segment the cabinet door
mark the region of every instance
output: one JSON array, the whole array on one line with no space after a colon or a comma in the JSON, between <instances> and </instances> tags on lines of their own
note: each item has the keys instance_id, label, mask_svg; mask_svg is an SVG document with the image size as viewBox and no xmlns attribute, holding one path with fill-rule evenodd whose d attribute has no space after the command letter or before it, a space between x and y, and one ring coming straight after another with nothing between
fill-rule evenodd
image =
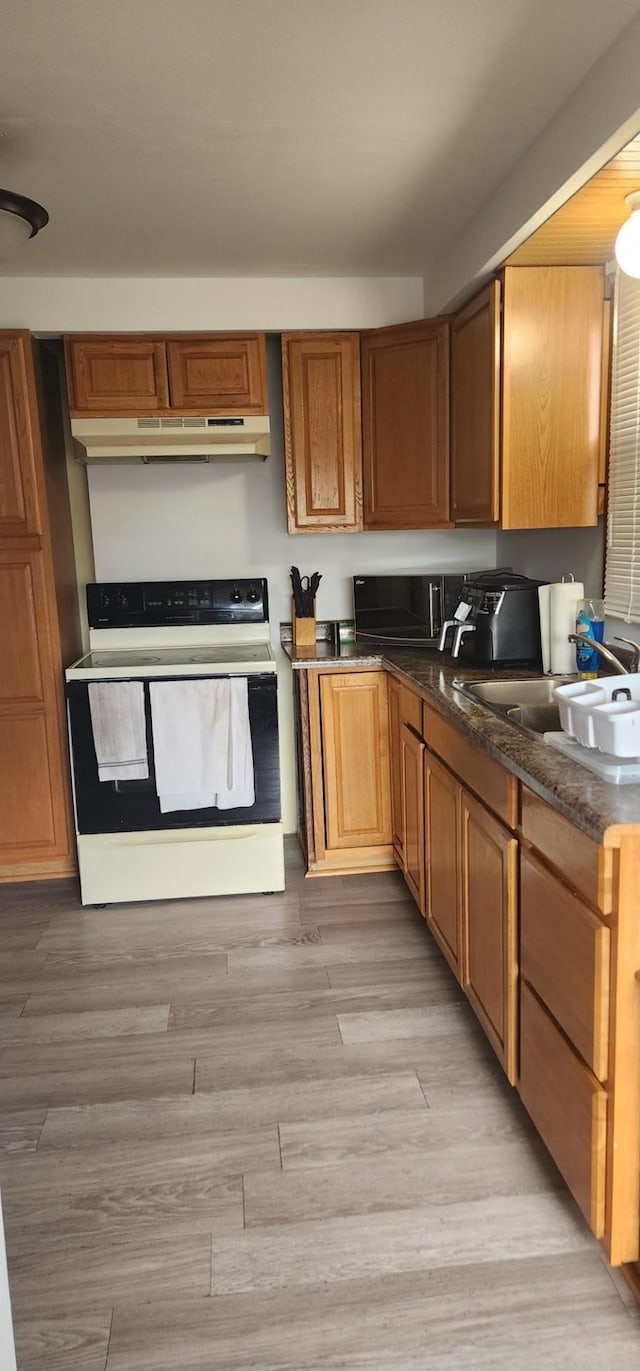
<instances>
[{"instance_id":1,"label":"cabinet door","mask_svg":"<svg viewBox=\"0 0 640 1371\"><path fill-rule=\"evenodd\" d=\"M20 867L37 872L37 865L69 854L67 790L64 766L65 753L60 707L61 673L53 652L49 629L52 602L48 596L44 553L36 551L0 550L0 777L0 866L10 873Z\"/></svg>"},{"instance_id":2,"label":"cabinet door","mask_svg":"<svg viewBox=\"0 0 640 1371\"><path fill-rule=\"evenodd\" d=\"M388 677L388 703L390 750L392 839L395 855L399 865L404 869L403 854L402 772L402 718L401 709L402 685L392 677Z\"/></svg>"},{"instance_id":3,"label":"cabinet door","mask_svg":"<svg viewBox=\"0 0 640 1371\"><path fill-rule=\"evenodd\" d=\"M451 453L452 475L452 518L456 524L493 524L499 519L499 475L500 319L500 282L492 283L453 318L451 325Z\"/></svg>"},{"instance_id":4,"label":"cabinet door","mask_svg":"<svg viewBox=\"0 0 640 1371\"><path fill-rule=\"evenodd\" d=\"M378 846L391 843L391 822L388 713L386 673L381 671L322 675L320 680L326 844L327 850Z\"/></svg>"},{"instance_id":5,"label":"cabinet door","mask_svg":"<svg viewBox=\"0 0 640 1371\"><path fill-rule=\"evenodd\" d=\"M34 446L31 426L33 421L27 398L26 359L25 348L30 346L28 336L0 333L0 537L21 537L41 533L41 525L38 504Z\"/></svg>"},{"instance_id":6,"label":"cabinet door","mask_svg":"<svg viewBox=\"0 0 640 1371\"><path fill-rule=\"evenodd\" d=\"M402 756L402 818L403 840L403 870L406 882L421 912L425 910L425 852L423 759L426 745L403 723L401 734Z\"/></svg>"},{"instance_id":7,"label":"cabinet door","mask_svg":"<svg viewBox=\"0 0 640 1371\"><path fill-rule=\"evenodd\" d=\"M364 524L367 529L403 529L439 527L449 525L449 330L447 321L429 320L362 334L362 383Z\"/></svg>"},{"instance_id":8,"label":"cabinet door","mask_svg":"<svg viewBox=\"0 0 640 1371\"><path fill-rule=\"evenodd\" d=\"M307 530L354 532L362 528L360 385L359 337L356 333L336 334L282 335L284 418L288 529L291 534Z\"/></svg>"},{"instance_id":9,"label":"cabinet door","mask_svg":"<svg viewBox=\"0 0 640 1371\"><path fill-rule=\"evenodd\" d=\"M263 334L242 335L238 334L167 339L167 352L171 409L196 411L202 414L267 414L265 342Z\"/></svg>"},{"instance_id":10,"label":"cabinet door","mask_svg":"<svg viewBox=\"0 0 640 1371\"><path fill-rule=\"evenodd\" d=\"M456 778L426 750L425 755L426 864L427 882L427 924L459 980L462 978L462 945L460 907L460 812L461 788Z\"/></svg>"},{"instance_id":11,"label":"cabinet door","mask_svg":"<svg viewBox=\"0 0 640 1371\"><path fill-rule=\"evenodd\" d=\"M607 1094L572 1049L531 990L524 982L521 989L520 1095L524 1104L596 1237L602 1238L605 1226L605 1170Z\"/></svg>"},{"instance_id":12,"label":"cabinet door","mask_svg":"<svg viewBox=\"0 0 640 1371\"><path fill-rule=\"evenodd\" d=\"M503 303L502 527L509 529L596 525L597 517L600 443L604 288L602 267L514 267L505 269Z\"/></svg>"},{"instance_id":13,"label":"cabinet door","mask_svg":"<svg viewBox=\"0 0 640 1371\"><path fill-rule=\"evenodd\" d=\"M461 799L462 875L462 918L464 934L463 987L511 1083L515 1083L517 1072L517 883L518 844L516 839L481 805L463 790Z\"/></svg>"},{"instance_id":14,"label":"cabinet door","mask_svg":"<svg viewBox=\"0 0 640 1371\"><path fill-rule=\"evenodd\" d=\"M65 355L70 413L79 416L133 416L167 410L169 402L165 347L164 342L151 337L106 335L86 336L71 335L65 338Z\"/></svg>"}]
</instances>

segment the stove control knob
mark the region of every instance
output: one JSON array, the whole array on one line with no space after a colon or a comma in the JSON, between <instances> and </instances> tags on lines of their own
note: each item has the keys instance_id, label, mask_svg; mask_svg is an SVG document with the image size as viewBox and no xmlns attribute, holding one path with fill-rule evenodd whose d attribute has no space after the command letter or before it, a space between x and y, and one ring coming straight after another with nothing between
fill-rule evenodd
<instances>
[{"instance_id":1,"label":"stove control knob","mask_svg":"<svg viewBox=\"0 0 640 1371\"><path fill-rule=\"evenodd\" d=\"M247 598L248 602L253 603L257 603L260 598L259 592L256 587L251 586L247 593Z\"/></svg>"},{"instance_id":2,"label":"stove control knob","mask_svg":"<svg viewBox=\"0 0 640 1371\"><path fill-rule=\"evenodd\" d=\"M237 604L241 603L243 599L243 596L239 589L233 588L230 594L230 599L232 603Z\"/></svg>"}]
</instances>

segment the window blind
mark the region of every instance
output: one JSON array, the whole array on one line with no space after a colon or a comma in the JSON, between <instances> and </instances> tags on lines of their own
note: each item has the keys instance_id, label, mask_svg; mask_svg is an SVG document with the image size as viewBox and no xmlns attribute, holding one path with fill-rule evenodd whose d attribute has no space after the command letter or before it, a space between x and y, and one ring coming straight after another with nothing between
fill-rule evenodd
<instances>
[{"instance_id":1,"label":"window blind","mask_svg":"<svg viewBox=\"0 0 640 1371\"><path fill-rule=\"evenodd\" d=\"M615 290L615 314L611 406L605 594L605 611L629 622L640 622L640 282L618 271Z\"/></svg>"}]
</instances>

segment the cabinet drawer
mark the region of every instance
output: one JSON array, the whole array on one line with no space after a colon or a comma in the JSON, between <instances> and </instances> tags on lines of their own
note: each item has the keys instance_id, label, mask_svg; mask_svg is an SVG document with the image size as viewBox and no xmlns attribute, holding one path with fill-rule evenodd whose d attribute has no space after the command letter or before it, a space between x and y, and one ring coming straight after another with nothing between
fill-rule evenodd
<instances>
[{"instance_id":1,"label":"cabinet drawer","mask_svg":"<svg viewBox=\"0 0 640 1371\"><path fill-rule=\"evenodd\" d=\"M515 827L517 820L518 783L514 777L492 758L462 735L430 707L425 705L423 723L425 739L429 748L441 757L445 762L479 798L511 828Z\"/></svg>"},{"instance_id":2,"label":"cabinet drawer","mask_svg":"<svg viewBox=\"0 0 640 1371\"><path fill-rule=\"evenodd\" d=\"M422 738L422 716L423 706L421 698L405 686L401 685L400 709L402 722L408 725L418 736Z\"/></svg>"},{"instance_id":3,"label":"cabinet drawer","mask_svg":"<svg viewBox=\"0 0 640 1371\"><path fill-rule=\"evenodd\" d=\"M610 931L592 912L534 858L524 851L521 860L521 968L523 977L529 982L578 1051L601 1081L606 1081L608 1076L608 1036Z\"/></svg>"},{"instance_id":4,"label":"cabinet drawer","mask_svg":"<svg viewBox=\"0 0 640 1371\"><path fill-rule=\"evenodd\" d=\"M576 891L605 914L611 913L613 906L613 851L601 847L544 801L523 786L521 828L522 834L558 871L563 879Z\"/></svg>"},{"instance_id":5,"label":"cabinet drawer","mask_svg":"<svg viewBox=\"0 0 640 1371\"><path fill-rule=\"evenodd\" d=\"M603 1237L605 1218L606 1093L573 1051L530 989L523 982L521 990L521 1026L520 1093L525 1106L596 1237Z\"/></svg>"}]
</instances>

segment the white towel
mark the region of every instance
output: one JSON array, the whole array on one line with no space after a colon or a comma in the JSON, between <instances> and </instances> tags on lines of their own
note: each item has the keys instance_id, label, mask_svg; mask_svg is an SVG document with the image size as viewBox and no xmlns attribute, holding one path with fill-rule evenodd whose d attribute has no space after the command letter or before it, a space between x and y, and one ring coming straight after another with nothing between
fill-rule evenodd
<instances>
[{"instance_id":1,"label":"white towel","mask_svg":"<svg viewBox=\"0 0 640 1371\"><path fill-rule=\"evenodd\" d=\"M252 806L255 800L253 759L248 706L248 683L245 677L150 682L150 693L157 791L162 812L210 807L229 808Z\"/></svg>"},{"instance_id":2,"label":"white towel","mask_svg":"<svg viewBox=\"0 0 640 1371\"><path fill-rule=\"evenodd\" d=\"M144 703L144 688L142 682L130 681L89 682L88 693L94 742L98 764L99 781L147 779L149 774Z\"/></svg>"}]
</instances>

